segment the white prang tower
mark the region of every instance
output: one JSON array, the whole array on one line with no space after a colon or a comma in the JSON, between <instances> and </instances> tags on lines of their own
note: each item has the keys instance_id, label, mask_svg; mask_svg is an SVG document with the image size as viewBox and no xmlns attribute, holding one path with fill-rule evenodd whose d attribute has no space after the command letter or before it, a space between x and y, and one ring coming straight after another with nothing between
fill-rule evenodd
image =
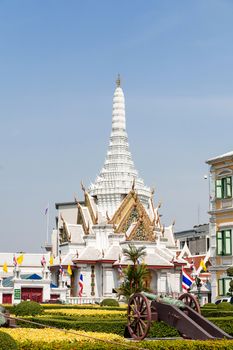
<instances>
[{"instance_id":1,"label":"white prang tower","mask_svg":"<svg viewBox=\"0 0 233 350\"><path fill-rule=\"evenodd\" d=\"M116 83L116 87L113 98L112 123L112 129L107 154L104 165L99 175L89 189L90 195L96 197L99 211L105 216L106 210L110 216L114 213L122 201L124 197L128 194L132 187L133 183L135 183L135 188L143 204L147 205L148 201L151 196L151 192L150 188L145 186L143 180L138 177L138 173L136 169L129 149L128 136L126 131L125 108L125 102L123 90L122 91L120 77L119 74Z\"/></svg>"}]
</instances>

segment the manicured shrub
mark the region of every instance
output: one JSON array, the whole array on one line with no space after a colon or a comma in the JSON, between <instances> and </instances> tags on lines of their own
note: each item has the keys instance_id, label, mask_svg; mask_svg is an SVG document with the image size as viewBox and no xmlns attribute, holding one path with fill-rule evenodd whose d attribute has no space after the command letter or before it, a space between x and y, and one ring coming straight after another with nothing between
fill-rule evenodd
<instances>
[{"instance_id":1,"label":"manicured shrub","mask_svg":"<svg viewBox=\"0 0 233 350\"><path fill-rule=\"evenodd\" d=\"M226 310L230 311L233 310L233 305L231 303L225 302L223 302L217 305L217 309L222 310Z\"/></svg>"},{"instance_id":2,"label":"manicured shrub","mask_svg":"<svg viewBox=\"0 0 233 350\"><path fill-rule=\"evenodd\" d=\"M119 302L117 300L109 298L105 298L107 299L103 299L100 304L100 306L110 306L119 307Z\"/></svg>"},{"instance_id":3,"label":"manicured shrub","mask_svg":"<svg viewBox=\"0 0 233 350\"><path fill-rule=\"evenodd\" d=\"M3 332L0 332L0 350L14 350L18 349L18 347L16 341L9 335Z\"/></svg>"},{"instance_id":4,"label":"manicured shrub","mask_svg":"<svg viewBox=\"0 0 233 350\"><path fill-rule=\"evenodd\" d=\"M216 304L212 303L207 303L205 304L204 304L203 308L215 308L218 306Z\"/></svg>"},{"instance_id":5,"label":"manicured shrub","mask_svg":"<svg viewBox=\"0 0 233 350\"><path fill-rule=\"evenodd\" d=\"M39 303L32 301L22 301L22 302L15 306L14 311L15 315L18 316L34 316L39 315L43 313L43 308Z\"/></svg>"},{"instance_id":6,"label":"manicured shrub","mask_svg":"<svg viewBox=\"0 0 233 350\"><path fill-rule=\"evenodd\" d=\"M227 310L211 309L205 308L207 309L202 309L201 312L202 316L207 317L207 318L210 317L229 317L227 316L233 317L233 310Z\"/></svg>"}]
</instances>

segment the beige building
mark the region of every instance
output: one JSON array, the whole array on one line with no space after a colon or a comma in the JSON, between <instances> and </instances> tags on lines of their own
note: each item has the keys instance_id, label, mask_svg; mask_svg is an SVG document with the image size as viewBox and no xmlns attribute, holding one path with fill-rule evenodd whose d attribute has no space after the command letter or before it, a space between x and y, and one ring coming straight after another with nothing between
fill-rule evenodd
<instances>
[{"instance_id":1,"label":"beige building","mask_svg":"<svg viewBox=\"0 0 233 350\"><path fill-rule=\"evenodd\" d=\"M233 220L233 209L232 186L233 164L233 151L208 160L206 163L210 166L209 177L209 188L210 196L209 200L210 228L209 226L210 234L210 257L212 266L211 271L212 302L213 300L214 302L217 296L226 295L229 291L229 284L231 279L226 272L227 268L233 265L232 244Z\"/></svg>"}]
</instances>

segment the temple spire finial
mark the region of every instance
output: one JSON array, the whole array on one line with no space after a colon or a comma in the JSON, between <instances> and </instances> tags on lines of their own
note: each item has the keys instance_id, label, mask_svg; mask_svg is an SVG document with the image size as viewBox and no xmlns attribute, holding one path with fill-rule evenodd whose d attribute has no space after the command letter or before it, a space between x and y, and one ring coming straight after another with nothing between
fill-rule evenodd
<instances>
[{"instance_id":1,"label":"temple spire finial","mask_svg":"<svg viewBox=\"0 0 233 350\"><path fill-rule=\"evenodd\" d=\"M116 86L119 87L121 86L121 78L119 73L116 80Z\"/></svg>"}]
</instances>

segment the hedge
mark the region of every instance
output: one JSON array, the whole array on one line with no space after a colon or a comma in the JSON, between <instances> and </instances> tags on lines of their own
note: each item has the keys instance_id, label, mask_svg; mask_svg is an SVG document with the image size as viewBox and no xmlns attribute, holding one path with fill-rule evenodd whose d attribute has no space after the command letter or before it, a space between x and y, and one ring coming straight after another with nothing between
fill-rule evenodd
<instances>
[{"instance_id":1,"label":"hedge","mask_svg":"<svg viewBox=\"0 0 233 350\"><path fill-rule=\"evenodd\" d=\"M229 317L227 316L233 317L233 311L229 311L213 309L209 309L203 310L202 308L201 313L204 317Z\"/></svg>"},{"instance_id":2,"label":"hedge","mask_svg":"<svg viewBox=\"0 0 233 350\"><path fill-rule=\"evenodd\" d=\"M120 307L112 306L104 306L100 307L99 305L86 305L68 304L40 304L42 305L44 310L55 309L81 309L108 310L125 311L127 307L128 306L118 306ZM12 314L14 314L15 305L4 304L3 306Z\"/></svg>"},{"instance_id":3,"label":"hedge","mask_svg":"<svg viewBox=\"0 0 233 350\"><path fill-rule=\"evenodd\" d=\"M123 335L125 327L127 320L106 320L96 319L93 323L93 319L78 320L70 319L66 317L57 317L52 318L42 317L27 317L26 320L29 320L43 324L43 325L52 326L59 328L101 332L110 333L114 333L119 335ZM179 335L177 331L173 328L169 326L162 322L153 322L150 331L150 337L173 337ZM225 331L227 333L233 336L233 317L219 317L217 318L209 318L209 320ZM29 324L22 321L17 321L17 325L24 327L28 327L39 328L39 326Z\"/></svg>"},{"instance_id":4,"label":"hedge","mask_svg":"<svg viewBox=\"0 0 233 350\"><path fill-rule=\"evenodd\" d=\"M43 311L43 307L38 303L33 301L22 301L14 307L14 312L16 316L33 316L42 314L44 310Z\"/></svg>"},{"instance_id":5,"label":"hedge","mask_svg":"<svg viewBox=\"0 0 233 350\"><path fill-rule=\"evenodd\" d=\"M114 320L110 321L100 320L96 320L94 323L93 320L87 321L73 321L62 319L48 318L50 319L43 318L32 317L25 319L31 321L40 323L47 326L52 326L57 328L66 329L70 329L88 331L98 332L111 333L117 334L122 336L124 335L125 327L127 323L127 320L122 321L122 320L118 321ZM163 337L175 337L179 336L178 332L173 328L169 326L162 322L153 322L150 329L149 336L158 338ZM39 326L31 324L21 321L17 321L17 325L21 327L36 328L40 328ZM43 326L40 327L43 328Z\"/></svg>"},{"instance_id":6,"label":"hedge","mask_svg":"<svg viewBox=\"0 0 233 350\"><path fill-rule=\"evenodd\" d=\"M187 350L187 348L190 350L233 350L233 341L229 340L200 341L180 340L159 340L155 341L132 342L128 343L128 347L120 344L116 345L108 343L100 342L77 341L71 342L63 341L65 342L54 342L50 343L42 342L29 342L19 343L19 350L76 350L80 349L85 350L130 350L130 346L140 349L157 350Z\"/></svg>"},{"instance_id":7,"label":"hedge","mask_svg":"<svg viewBox=\"0 0 233 350\"><path fill-rule=\"evenodd\" d=\"M18 348L17 343L10 335L3 332L0 332L0 350L17 350Z\"/></svg>"},{"instance_id":8,"label":"hedge","mask_svg":"<svg viewBox=\"0 0 233 350\"><path fill-rule=\"evenodd\" d=\"M209 318L209 320L215 324L220 328L230 335L233 336L233 317L220 317L216 318Z\"/></svg>"}]
</instances>

